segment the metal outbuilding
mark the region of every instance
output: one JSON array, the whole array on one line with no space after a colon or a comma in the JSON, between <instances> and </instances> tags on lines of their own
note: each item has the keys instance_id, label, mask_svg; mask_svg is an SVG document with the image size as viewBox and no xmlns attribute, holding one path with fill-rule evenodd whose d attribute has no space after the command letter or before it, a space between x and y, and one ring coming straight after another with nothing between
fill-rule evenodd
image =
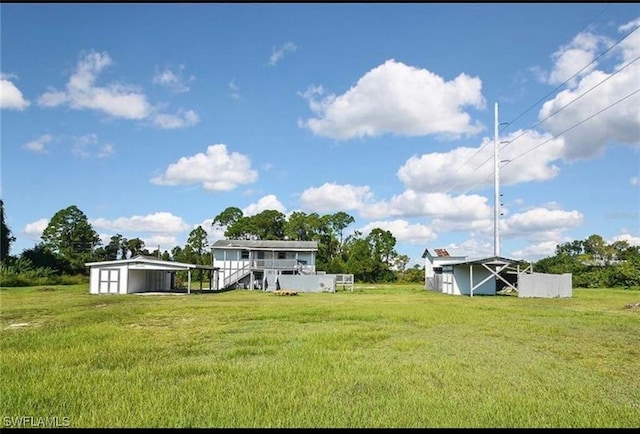
<instances>
[{"instance_id":1,"label":"metal outbuilding","mask_svg":"<svg viewBox=\"0 0 640 434\"><path fill-rule=\"evenodd\" d=\"M204 269L210 272L210 280L213 284L212 290L217 290L217 267L162 260L144 255L140 255L127 259L85 263L90 269L90 294L123 294L164 291L170 291L175 289L175 272L180 271L186 271L188 275L187 293L191 292L191 272L196 269Z\"/></svg>"},{"instance_id":2,"label":"metal outbuilding","mask_svg":"<svg viewBox=\"0 0 640 434\"><path fill-rule=\"evenodd\" d=\"M509 271L516 276L522 272L526 272L527 268L520 270L521 261L499 256L493 256L475 259L468 259L464 256L452 256L444 249L435 249L436 256L432 255L426 248L422 256L425 260L425 288L433 291L456 295L494 295L501 289L505 287L517 291L516 284L517 279L509 278Z\"/></svg>"}]
</instances>

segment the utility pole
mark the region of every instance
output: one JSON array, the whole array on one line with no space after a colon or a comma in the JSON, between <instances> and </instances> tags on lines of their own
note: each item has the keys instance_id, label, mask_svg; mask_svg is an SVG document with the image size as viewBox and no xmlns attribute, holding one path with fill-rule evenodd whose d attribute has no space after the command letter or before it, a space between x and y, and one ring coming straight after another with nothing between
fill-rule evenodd
<instances>
[{"instance_id":1,"label":"utility pole","mask_svg":"<svg viewBox=\"0 0 640 434\"><path fill-rule=\"evenodd\" d=\"M498 149L499 145L498 130L499 125L498 118L498 104L496 101L495 106L494 115L495 119L494 132L494 256L500 256L500 246L499 227L500 205L499 180L499 164Z\"/></svg>"}]
</instances>

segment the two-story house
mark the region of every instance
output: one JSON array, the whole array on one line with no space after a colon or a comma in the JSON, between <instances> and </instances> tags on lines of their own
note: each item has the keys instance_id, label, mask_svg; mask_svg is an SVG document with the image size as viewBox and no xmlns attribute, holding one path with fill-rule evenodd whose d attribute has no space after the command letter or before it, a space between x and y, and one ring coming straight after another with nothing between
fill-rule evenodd
<instances>
[{"instance_id":1,"label":"two-story house","mask_svg":"<svg viewBox=\"0 0 640 434\"><path fill-rule=\"evenodd\" d=\"M219 289L241 288L250 289L276 289L278 275L316 274L315 263L319 244L315 241L252 240L231 240L225 239L216 241L212 246L213 266L218 269Z\"/></svg>"}]
</instances>

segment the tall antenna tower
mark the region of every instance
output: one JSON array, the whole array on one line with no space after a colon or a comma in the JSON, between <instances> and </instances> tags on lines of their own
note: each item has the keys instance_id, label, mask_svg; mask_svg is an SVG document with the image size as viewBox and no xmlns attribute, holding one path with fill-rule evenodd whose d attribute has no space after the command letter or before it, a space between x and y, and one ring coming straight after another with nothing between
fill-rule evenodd
<instances>
[{"instance_id":1,"label":"tall antenna tower","mask_svg":"<svg viewBox=\"0 0 640 434\"><path fill-rule=\"evenodd\" d=\"M495 106L494 115L495 119L494 130L494 256L500 256L500 240L499 227L500 205L499 180L499 164L500 162L498 154L499 140L498 133L499 124L498 117L498 104L496 101Z\"/></svg>"}]
</instances>

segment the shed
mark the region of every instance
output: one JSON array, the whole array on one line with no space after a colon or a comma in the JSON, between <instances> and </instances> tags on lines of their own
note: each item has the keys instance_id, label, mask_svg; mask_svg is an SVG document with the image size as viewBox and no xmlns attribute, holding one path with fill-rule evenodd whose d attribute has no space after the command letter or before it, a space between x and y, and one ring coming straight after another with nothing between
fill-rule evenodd
<instances>
[{"instance_id":1,"label":"shed","mask_svg":"<svg viewBox=\"0 0 640 434\"><path fill-rule=\"evenodd\" d=\"M217 291L217 267L162 260L144 255L140 255L127 259L85 263L90 269L90 294L124 294L161 291L170 291L174 289L175 277L175 271L188 271L188 283L187 292L191 293L191 272L195 269L203 269L211 271L211 281L215 283L213 289Z\"/></svg>"},{"instance_id":2,"label":"shed","mask_svg":"<svg viewBox=\"0 0 640 434\"><path fill-rule=\"evenodd\" d=\"M426 258L425 265L425 288L433 291L456 295L495 295L500 287L504 286L516 290L517 275L526 270L520 270L521 261L499 256L495 256L473 259L468 259L463 256L450 256L445 249L437 249L435 258L426 248L422 257ZM515 264L518 271L512 271L516 277L515 281L507 276L508 269L512 269Z\"/></svg>"}]
</instances>

